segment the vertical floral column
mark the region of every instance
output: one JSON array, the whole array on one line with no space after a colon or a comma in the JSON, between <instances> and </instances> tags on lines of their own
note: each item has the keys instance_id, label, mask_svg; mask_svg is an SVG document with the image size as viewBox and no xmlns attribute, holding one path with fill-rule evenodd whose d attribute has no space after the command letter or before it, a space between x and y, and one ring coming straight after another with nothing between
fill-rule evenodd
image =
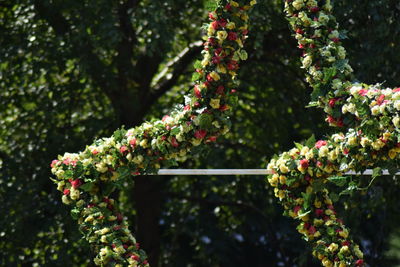
<instances>
[{"instance_id":1,"label":"vertical floral column","mask_svg":"<svg viewBox=\"0 0 400 267\"><path fill-rule=\"evenodd\" d=\"M215 10L209 13L210 22L207 27L202 60L195 63L196 71L193 76L195 82L190 94L186 98L185 104L176 108L171 114L165 116L160 120L146 122L138 127L127 130L119 129L110 137L97 140L82 152L76 154L66 153L51 163L52 173L57 177L53 180L57 185L57 189L62 192L62 202L72 207L71 214L78 222L80 231L91 245L96 254L94 261L96 265L106 266L149 266L146 257L128 228L128 223L119 211L115 202L110 196L115 189L123 187L123 183L130 180L135 175L154 173L162 166L170 166L186 159L194 147L199 148L215 141L229 130L229 113L236 99L236 79L239 63L247 58L247 54L243 47L248 31L248 12L255 1L246 1L222 1L217 3Z\"/></svg>"},{"instance_id":2,"label":"vertical floral column","mask_svg":"<svg viewBox=\"0 0 400 267\"><path fill-rule=\"evenodd\" d=\"M306 73L307 80L313 88L311 105L323 108L327 115L327 121L330 125L345 129L346 133L337 133L324 140L310 140L303 145L298 144L291 150L272 160L267 167L274 173L267 178L285 209L285 214L299 221L297 229L313 246L313 254L322 262L323 266L364 266L363 254L350 237L349 231L338 217L325 185L330 182L343 187L346 183L346 178L342 174L348 171L363 171L367 168L377 168L397 169L399 165L400 138L400 88L384 88L380 85L368 85L360 83L352 83L352 70L346 58L346 52L340 41L346 36L338 30L338 25L332 13L332 6L329 0L320 1L310 0L286 0L285 5L286 14L298 41L298 48L303 49L302 63Z\"/></svg>"}]
</instances>

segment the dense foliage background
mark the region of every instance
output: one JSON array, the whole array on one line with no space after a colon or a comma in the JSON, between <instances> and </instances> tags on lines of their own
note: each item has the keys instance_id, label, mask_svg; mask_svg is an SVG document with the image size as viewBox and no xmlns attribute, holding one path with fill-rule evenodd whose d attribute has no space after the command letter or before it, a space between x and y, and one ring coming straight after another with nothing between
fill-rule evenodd
<instances>
[{"instance_id":1,"label":"dense foliage background","mask_svg":"<svg viewBox=\"0 0 400 267\"><path fill-rule=\"evenodd\" d=\"M50 161L66 151L75 152L81 150L95 138L109 135L121 125L132 127L149 118L162 116L176 103L181 102L190 85L193 60L199 57L202 24L207 16L203 1L181 0L152 1L144 0L69 0L2 0L0 6L0 266L92 266L90 250L81 237L67 207L61 204L60 194L50 180ZM295 229L293 221L282 216L282 210L263 177L228 176L210 177L167 177L148 176L135 178L133 185L120 193L121 204L153 266L319 266L310 255L310 250ZM309 100L309 90L299 63L299 54L282 12L282 1L264 0L258 4L252 14L252 27L247 47L250 57L240 71L240 100L232 118L233 126L231 133L204 155L186 163L184 168L264 168L268 159L274 154L292 147L294 141L304 140L314 133L318 137L333 131L327 128L319 111L304 108ZM335 1L336 13L343 29L347 29L349 38L345 42L358 79L370 83L383 82L389 86L400 85L400 5L394 0L344 1ZM399 187L397 178L381 177L367 191L341 198L341 213L365 252L370 266L400 266Z\"/></svg>"}]
</instances>

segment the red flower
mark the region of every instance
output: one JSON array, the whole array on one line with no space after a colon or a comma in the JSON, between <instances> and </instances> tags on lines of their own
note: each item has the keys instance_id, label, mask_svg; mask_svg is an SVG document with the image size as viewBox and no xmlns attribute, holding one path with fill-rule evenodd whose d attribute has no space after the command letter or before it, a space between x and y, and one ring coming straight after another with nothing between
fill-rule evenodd
<instances>
[{"instance_id":1,"label":"red flower","mask_svg":"<svg viewBox=\"0 0 400 267\"><path fill-rule=\"evenodd\" d=\"M174 136L173 138L172 136L171 141L171 145L174 147L178 147L179 145L179 144Z\"/></svg>"},{"instance_id":2,"label":"red flower","mask_svg":"<svg viewBox=\"0 0 400 267\"><path fill-rule=\"evenodd\" d=\"M199 130L195 132L194 135L197 139L202 139L207 135L207 131L205 130Z\"/></svg>"},{"instance_id":3,"label":"red flower","mask_svg":"<svg viewBox=\"0 0 400 267\"><path fill-rule=\"evenodd\" d=\"M237 34L236 33L231 31L231 32L228 33L228 38L229 40L234 41L237 39Z\"/></svg>"},{"instance_id":4,"label":"red flower","mask_svg":"<svg viewBox=\"0 0 400 267\"><path fill-rule=\"evenodd\" d=\"M303 159L299 161L301 162L300 163L301 167L306 168L310 167L309 166L309 161L307 159Z\"/></svg>"},{"instance_id":5,"label":"red flower","mask_svg":"<svg viewBox=\"0 0 400 267\"><path fill-rule=\"evenodd\" d=\"M213 64L219 64L221 61L221 57L217 56L214 56L212 59Z\"/></svg>"},{"instance_id":6,"label":"red flower","mask_svg":"<svg viewBox=\"0 0 400 267\"><path fill-rule=\"evenodd\" d=\"M335 43L341 42L340 41L340 39L338 38L332 38L331 40Z\"/></svg>"},{"instance_id":7,"label":"red flower","mask_svg":"<svg viewBox=\"0 0 400 267\"><path fill-rule=\"evenodd\" d=\"M221 111L225 111L229 109L229 106L225 104L223 105L221 105L219 109Z\"/></svg>"},{"instance_id":8,"label":"red flower","mask_svg":"<svg viewBox=\"0 0 400 267\"><path fill-rule=\"evenodd\" d=\"M329 105L332 109L334 107L336 103L339 99L337 98L333 98L329 100Z\"/></svg>"},{"instance_id":9,"label":"red flower","mask_svg":"<svg viewBox=\"0 0 400 267\"><path fill-rule=\"evenodd\" d=\"M368 93L368 90L366 89L361 89L358 93L359 95L364 96Z\"/></svg>"},{"instance_id":10,"label":"red flower","mask_svg":"<svg viewBox=\"0 0 400 267\"><path fill-rule=\"evenodd\" d=\"M209 75L208 73L206 78L208 82L213 82L214 81L210 74Z\"/></svg>"},{"instance_id":11,"label":"red flower","mask_svg":"<svg viewBox=\"0 0 400 267\"><path fill-rule=\"evenodd\" d=\"M316 142L315 147L315 148L319 149L323 146L326 146L327 144L327 142L323 140L320 140Z\"/></svg>"},{"instance_id":12,"label":"red flower","mask_svg":"<svg viewBox=\"0 0 400 267\"><path fill-rule=\"evenodd\" d=\"M229 70L236 70L238 68L238 64L237 61L231 60L232 61L228 62L227 67Z\"/></svg>"},{"instance_id":13,"label":"red flower","mask_svg":"<svg viewBox=\"0 0 400 267\"><path fill-rule=\"evenodd\" d=\"M219 25L220 24L216 21L213 21L211 24L211 25L216 31L218 29Z\"/></svg>"},{"instance_id":14,"label":"red flower","mask_svg":"<svg viewBox=\"0 0 400 267\"><path fill-rule=\"evenodd\" d=\"M298 30L297 28L295 32L298 34L304 34L304 31L302 29L298 28Z\"/></svg>"},{"instance_id":15,"label":"red flower","mask_svg":"<svg viewBox=\"0 0 400 267\"><path fill-rule=\"evenodd\" d=\"M296 206L293 208L293 212L297 215L298 211L299 212L301 208L301 206Z\"/></svg>"},{"instance_id":16,"label":"red flower","mask_svg":"<svg viewBox=\"0 0 400 267\"><path fill-rule=\"evenodd\" d=\"M211 142L215 142L217 140L217 136L211 136L207 139Z\"/></svg>"},{"instance_id":17,"label":"red flower","mask_svg":"<svg viewBox=\"0 0 400 267\"><path fill-rule=\"evenodd\" d=\"M131 258L132 259L136 261L139 261L140 257L139 259L139 256L135 255L132 255Z\"/></svg>"},{"instance_id":18,"label":"red flower","mask_svg":"<svg viewBox=\"0 0 400 267\"><path fill-rule=\"evenodd\" d=\"M201 94L200 90L198 86L199 85L195 85L194 89L194 93L197 98L201 98L202 97Z\"/></svg>"},{"instance_id":19,"label":"red flower","mask_svg":"<svg viewBox=\"0 0 400 267\"><path fill-rule=\"evenodd\" d=\"M397 88L393 89L393 92L399 92L400 90L400 88Z\"/></svg>"},{"instance_id":20,"label":"red flower","mask_svg":"<svg viewBox=\"0 0 400 267\"><path fill-rule=\"evenodd\" d=\"M225 27L227 23L226 19L223 18L219 20L218 23L220 27Z\"/></svg>"},{"instance_id":21,"label":"red flower","mask_svg":"<svg viewBox=\"0 0 400 267\"><path fill-rule=\"evenodd\" d=\"M186 105L184 108L185 111L190 110L190 105Z\"/></svg>"},{"instance_id":22,"label":"red flower","mask_svg":"<svg viewBox=\"0 0 400 267\"><path fill-rule=\"evenodd\" d=\"M65 195L69 195L70 194L70 190L68 189L64 189L63 194Z\"/></svg>"},{"instance_id":23,"label":"red flower","mask_svg":"<svg viewBox=\"0 0 400 267\"><path fill-rule=\"evenodd\" d=\"M221 54L222 50L222 49L223 48L219 47L215 49L214 53L216 56Z\"/></svg>"},{"instance_id":24,"label":"red flower","mask_svg":"<svg viewBox=\"0 0 400 267\"><path fill-rule=\"evenodd\" d=\"M382 105L384 103L385 95L383 94L381 94L377 100L377 104L380 105Z\"/></svg>"},{"instance_id":25,"label":"red flower","mask_svg":"<svg viewBox=\"0 0 400 267\"><path fill-rule=\"evenodd\" d=\"M242 32L242 36L243 34L244 36L248 34L248 30L246 29L245 28Z\"/></svg>"},{"instance_id":26,"label":"red flower","mask_svg":"<svg viewBox=\"0 0 400 267\"><path fill-rule=\"evenodd\" d=\"M224 86L220 85L220 87L219 85L216 91L217 94L222 95L224 94L224 90L225 90Z\"/></svg>"},{"instance_id":27,"label":"red flower","mask_svg":"<svg viewBox=\"0 0 400 267\"><path fill-rule=\"evenodd\" d=\"M315 6L317 7L310 7L310 11L314 13L318 12L320 10L319 7Z\"/></svg>"},{"instance_id":28,"label":"red flower","mask_svg":"<svg viewBox=\"0 0 400 267\"><path fill-rule=\"evenodd\" d=\"M82 181L79 179L74 180L70 181L72 187L76 189L77 188L82 185Z\"/></svg>"},{"instance_id":29,"label":"red flower","mask_svg":"<svg viewBox=\"0 0 400 267\"><path fill-rule=\"evenodd\" d=\"M319 217L320 217L324 214L324 210L322 209L316 209L315 212L316 216Z\"/></svg>"},{"instance_id":30,"label":"red flower","mask_svg":"<svg viewBox=\"0 0 400 267\"><path fill-rule=\"evenodd\" d=\"M347 155L349 154L349 149L345 148L344 147L343 152L346 156Z\"/></svg>"},{"instance_id":31,"label":"red flower","mask_svg":"<svg viewBox=\"0 0 400 267\"><path fill-rule=\"evenodd\" d=\"M364 265L364 261L361 259L360 259L356 261L356 266L363 266Z\"/></svg>"},{"instance_id":32,"label":"red flower","mask_svg":"<svg viewBox=\"0 0 400 267\"><path fill-rule=\"evenodd\" d=\"M342 242L342 246L350 246L351 242L350 244L350 241L347 240Z\"/></svg>"},{"instance_id":33,"label":"red flower","mask_svg":"<svg viewBox=\"0 0 400 267\"><path fill-rule=\"evenodd\" d=\"M316 228L314 226L310 226L310 228L308 230L309 234L315 234L316 232Z\"/></svg>"},{"instance_id":34,"label":"red flower","mask_svg":"<svg viewBox=\"0 0 400 267\"><path fill-rule=\"evenodd\" d=\"M229 3L225 5L225 9L229 11L231 9L231 5Z\"/></svg>"},{"instance_id":35,"label":"red flower","mask_svg":"<svg viewBox=\"0 0 400 267\"><path fill-rule=\"evenodd\" d=\"M216 20L215 16L214 18L215 13L213 12L209 12L209 18L212 20Z\"/></svg>"}]
</instances>

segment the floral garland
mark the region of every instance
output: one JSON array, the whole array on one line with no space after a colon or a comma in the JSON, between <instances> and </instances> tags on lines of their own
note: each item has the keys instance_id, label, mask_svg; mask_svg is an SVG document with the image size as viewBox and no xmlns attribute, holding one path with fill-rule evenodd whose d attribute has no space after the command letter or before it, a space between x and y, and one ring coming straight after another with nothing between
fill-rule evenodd
<instances>
[{"instance_id":1,"label":"floral garland","mask_svg":"<svg viewBox=\"0 0 400 267\"><path fill-rule=\"evenodd\" d=\"M116 201L109 196L116 188L120 188L132 176L157 172L161 165L166 166L176 165L176 161L184 161L191 151L197 151L202 146L216 141L218 137L229 131L229 112L236 99L236 84L235 80L240 61L247 59L247 54L243 47L248 31L248 17L247 12L257 1L236 0L216 4L215 10L209 13L210 22L207 26L202 60L195 63L196 71L193 76L194 85L192 93L185 98L185 105L159 120L144 123L138 127L127 130L122 128L114 132L113 136L97 140L82 152L75 154L67 153L51 163L51 171L56 177L57 189L63 193L62 202L72 206L71 214L78 222L79 228L96 253L94 260L95 265L128 266L149 266L146 257L128 228L128 224L117 208Z\"/></svg>"},{"instance_id":2,"label":"floral garland","mask_svg":"<svg viewBox=\"0 0 400 267\"><path fill-rule=\"evenodd\" d=\"M348 179L341 174L350 171L362 172L367 168L374 168L377 176L381 167L395 170L399 166L400 142L400 88L384 88L380 85L369 85L358 83L352 83L352 70L346 58L346 51L340 44L345 35L339 32L336 20L332 13L332 6L329 0L285 0L285 12L298 40L299 48L303 50L302 63L307 72L307 80L313 88L311 105L323 108L327 115L327 121L330 125L347 129L346 133L337 133L326 139L317 141L311 139L304 145L297 144L295 148L270 161L268 167L273 173L268 180L285 209L285 214L299 221L298 230L313 246L313 255L321 261L323 266L364 266L363 254L350 237L349 231L338 217L325 184L330 182L343 187Z\"/></svg>"}]
</instances>

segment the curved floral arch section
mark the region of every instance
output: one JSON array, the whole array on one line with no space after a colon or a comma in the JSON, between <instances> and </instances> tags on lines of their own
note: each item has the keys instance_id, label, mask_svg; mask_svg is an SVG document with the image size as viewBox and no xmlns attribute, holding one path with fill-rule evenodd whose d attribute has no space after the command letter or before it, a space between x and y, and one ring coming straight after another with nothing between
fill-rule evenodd
<instances>
[{"instance_id":1,"label":"curved floral arch section","mask_svg":"<svg viewBox=\"0 0 400 267\"><path fill-rule=\"evenodd\" d=\"M323 108L327 116L326 120L330 125L347 130L318 141L310 140L303 145L297 144L295 148L270 161L268 168L274 173L267 178L285 209L285 214L299 221L297 229L313 246L313 255L321 261L323 266L364 266L363 254L350 237L349 231L337 215L325 184L331 182L341 186L346 178L342 176L344 172L353 171L360 172L368 168L382 167L394 171L399 165L400 141L400 88L385 88L380 85L368 85L360 83L352 83L353 71L346 58L346 51L340 41L346 36L338 30L338 24L332 13L331 0L285 0L285 11L298 43L299 48L303 50L302 63L307 72L307 80L313 88L311 105Z\"/></svg>"},{"instance_id":2,"label":"curved floral arch section","mask_svg":"<svg viewBox=\"0 0 400 267\"><path fill-rule=\"evenodd\" d=\"M229 111L236 99L236 79L239 62L247 58L247 54L243 47L248 31L248 12L255 1L238 0L236 1L220 1L215 4L215 10L209 13L210 22L207 26L202 60L195 63L196 71L193 75L194 84L192 92L186 99L185 104L160 120L154 120L128 130L119 129L111 137L97 140L83 151L75 154L67 153L51 163L52 172L56 177L57 189L63 193L62 202L72 207L71 215L78 221L80 230L95 252L94 264L104 266L148 266L145 253L140 248L134 237L128 228L128 224L118 209L115 200L110 198L110 194L133 176L142 174L155 173L162 166L170 166L186 159L192 151L196 151L203 146L216 141L218 137L229 131Z\"/></svg>"}]
</instances>

